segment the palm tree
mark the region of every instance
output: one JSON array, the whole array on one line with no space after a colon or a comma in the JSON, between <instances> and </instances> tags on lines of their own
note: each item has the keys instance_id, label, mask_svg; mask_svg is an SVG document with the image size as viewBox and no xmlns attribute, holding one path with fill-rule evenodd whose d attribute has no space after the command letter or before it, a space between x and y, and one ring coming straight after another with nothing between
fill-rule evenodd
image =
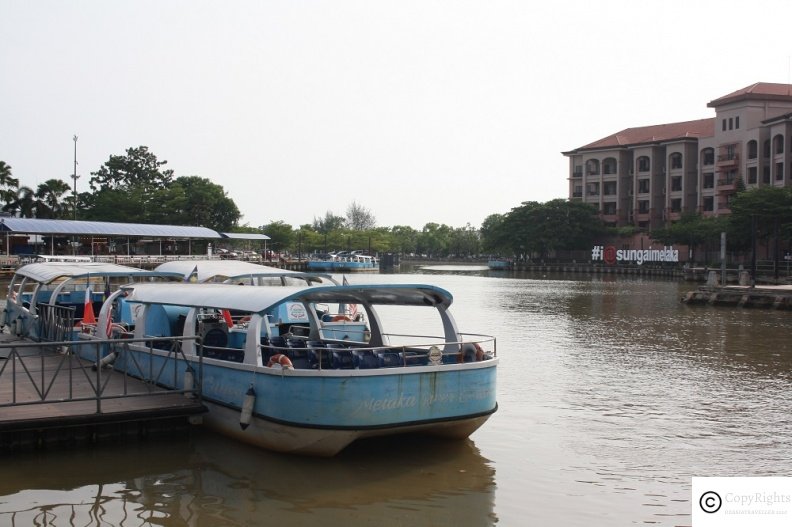
<instances>
[{"instance_id":1,"label":"palm tree","mask_svg":"<svg viewBox=\"0 0 792 527\"><path fill-rule=\"evenodd\" d=\"M36 201L35 206L37 218L50 218L55 219L62 218L66 215L68 211L66 207L68 196L65 195L70 191L68 183L58 179L50 179L38 186L35 195Z\"/></svg>"},{"instance_id":2,"label":"palm tree","mask_svg":"<svg viewBox=\"0 0 792 527\"><path fill-rule=\"evenodd\" d=\"M17 190L19 183L18 179L12 177L12 167L3 161L0 161L0 200L4 202L7 206L11 201L16 200Z\"/></svg>"},{"instance_id":3,"label":"palm tree","mask_svg":"<svg viewBox=\"0 0 792 527\"><path fill-rule=\"evenodd\" d=\"M24 186L18 188L14 196L3 208L5 211L13 213L20 217L36 217L37 202L35 193L31 188Z\"/></svg>"}]
</instances>

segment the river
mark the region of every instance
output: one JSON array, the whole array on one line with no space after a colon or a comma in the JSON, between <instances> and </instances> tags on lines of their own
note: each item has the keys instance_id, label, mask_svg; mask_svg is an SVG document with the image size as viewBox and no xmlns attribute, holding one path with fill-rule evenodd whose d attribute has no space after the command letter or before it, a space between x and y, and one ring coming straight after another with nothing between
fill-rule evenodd
<instances>
[{"instance_id":1,"label":"river","mask_svg":"<svg viewBox=\"0 0 792 527\"><path fill-rule=\"evenodd\" d=\"M234 526L238 525L421 526L556 525L560 526L689 525L691 476L767 476L792 474L791 368L788 312L682 305L679 298L695 285L673 281L609 275L522 276L445 267L398 274L350 276L350 282L427 282L449 289L454 295L453 312L463 332L495 334L500 362L498 384L499 411L466 442L450 442L415 437L362 442L332 459L299 458L255 450L199 429L185 438L3 455L0 463L0 525Z\"/></svg>"}]
</instances>

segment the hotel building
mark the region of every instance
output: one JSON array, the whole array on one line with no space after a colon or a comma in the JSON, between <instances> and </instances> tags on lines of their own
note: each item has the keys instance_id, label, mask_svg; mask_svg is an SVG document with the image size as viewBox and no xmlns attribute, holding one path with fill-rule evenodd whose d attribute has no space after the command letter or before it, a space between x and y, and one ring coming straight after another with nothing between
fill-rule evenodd
<instances>
[{"instance_id":1,"label":"hotel building","mask_svg":"<svg viewBox=\"0 0 792 527\"><path fill-rule=\"evenodd\" d=\"M684 211L698 212L705 216L729 214L729 201L739 187L738 179L749 189L761 186L792 186L792 84L758 83L708 102L707 106L715 110L715 118L626 129L576 149L563 153L569 160L569 199L596 205L604 222L612 226L632 225L645 229L659 228L679 219Z\"/></svg>"}]
</instances>

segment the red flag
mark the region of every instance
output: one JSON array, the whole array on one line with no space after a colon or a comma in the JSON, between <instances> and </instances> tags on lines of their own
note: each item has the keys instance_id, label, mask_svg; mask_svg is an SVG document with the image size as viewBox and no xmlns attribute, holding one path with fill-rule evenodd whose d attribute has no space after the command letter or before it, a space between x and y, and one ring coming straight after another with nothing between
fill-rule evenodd
<instances>
[{"instance_id":1,"label":"red flag","mask_svg":"<svg viewBox=\"0 0 792 527\"><path fill-rule=\"evenodd\" d=\"M233 326L234 324L229 310L228 310L223 309L222 312L223 317L226 323L229 328Z\"/></svg>"}]
</instances>

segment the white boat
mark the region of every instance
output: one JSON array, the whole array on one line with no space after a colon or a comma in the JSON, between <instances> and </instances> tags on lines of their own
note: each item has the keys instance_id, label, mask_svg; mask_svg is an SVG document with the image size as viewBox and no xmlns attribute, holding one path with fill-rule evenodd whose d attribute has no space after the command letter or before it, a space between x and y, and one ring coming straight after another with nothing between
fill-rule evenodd
<instances>
[{"instance_id":1,"label":"white boat","mask_svg":"<svg viewBox=\"0 0 792 527\"><path fill-rule=\"evenodd\" d=\"M182 275L186 281L198 283L228 283L242 285L295 285L307 283L338 283L329 274L315 273L305 273L294 271L237 260L174 260L159 265L156 270L161 272L178 273Z\"/></svg>"},{"instance_id":2,"label":"white boat","mask_svg":"<svg viewBox=\"0 0 792 527\"><path fill-rule=\"evenodd\" d=\"M96 322L93 314L86 319L86 309L98 314L103 301L121 285L143 280L156 281L179 281L180 274L146 270L109 263L101 263L67 257L38 257L39 262L27 264L17 269L9 285L5 307L0 314L0 326L7 324L12 332L20 337L26 337L36 340L73 340L74 336Z\"/></svg>"},{"instance_id":3,"label":"white boat","mask_svg":"<svg viewBox=\"0 0 792 527\"><path fill-rule=\"evenodd\" d=\"M452 302L451 293L432 285L373 285L246 287L218 284L135 284L122 287L103 305L99 325L111 315L114 322L128 325L133 340L117 341L114 369L136 376L152 371L163 372L159 382L175 389L188 389L195 377L200 381L202 398L209 410L204 419L209 426L244 442L275 451L331 457L357 439L374 436L419 432L466 439L496 411L496 341L490 336L460 333L448 309ZM387 333L386 324L413 314L408 327L411 334L430 324L441 333L432 337ZM183 337L180 350L158 345L155 337ZM339 305L354 306L355 317L326 317ZM175 354L183 354L189 366L175 360Z\"/></svg>"}]
</instances>

